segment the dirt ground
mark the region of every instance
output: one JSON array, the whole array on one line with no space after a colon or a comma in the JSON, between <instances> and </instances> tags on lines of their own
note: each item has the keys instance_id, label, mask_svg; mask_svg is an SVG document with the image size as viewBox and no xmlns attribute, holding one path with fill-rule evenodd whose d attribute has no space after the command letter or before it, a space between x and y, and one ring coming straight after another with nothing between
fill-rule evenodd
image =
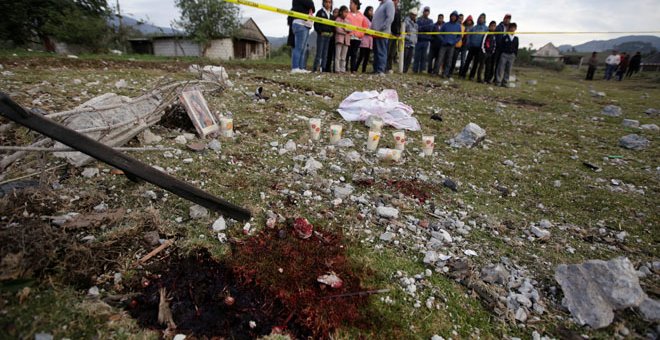
<instances>
[{"instance_id":1,"label":"dirt ground","mask_svg":"<svg viewBox=\"0 0 660 340\"><path fill-rule=\"evenodd\" d=\"M658 322L646 321L634 307L616 312L613 324L598 330L579 325L562 304L563 293L553 274L559 264L627 257L637 270L649 272L639 278L642 289L653 299L659 299L659 165L658 131L622 126L623 118L638 120L640 124L658 124L658 114L646 114L647 109L660 109L660 74L644 73L624 82L582 81L585 70L516 69L517 88L498 88L457 79L449 81L424 75L373 75L290 74L287 65L256 61L224 63L234 87L205 95L212 112L222 115L232 112L236 137L217 139L221 148L195 151L174 141L177 136L194 131L180 107L169 108L172 114L150 130L164 139L152 146L173 147L177 151L130 153L134 157L195 186L251 210L255 217L247 224L226 219L226 230L213 230L217 212L193 219L188 210L193 204L148 183L134 183L104 163L95 162L77 169L49 153L32 153L0 173L0 305L0 338L31 338L42 332L61 338L167 338L179 333L195 338L403 338L531 338L536 335L554 338L655 338L659 335ZM46 56L0 55L0 89L25 107L51 112L67 110L108 91L134 97L166 81L196 79L188 70L191 61L154 61L98 56L78 60ZM408 144L400 163L383 162L365 148L368 129L364 124L344 122L335 109L353 91L396 89L401 101L412 107L423 131L407 133ZM350 143L330 146L325 129L319 142L309 139L307 118L322 118L322 125L341 124ZM472 121L487 131L486 139L474 148L452 148L447 142ZM16 125L0 133L0 145L28 145L40 136ZM521 292L527 286L536 297L524 310L524 321L506 298ZM482 281L485 266L502 265L515 285ZM635 132L651 141L643 151L620 148L619 138ZM158 322L161 288L165 288L176 329ZM421 155L421 135L435 135L434 156ZM166 240L175 242L143 265L137 261ZM624 115L611 118L600 113L607 104L621 106ZM343 282L338 288L319 282L318 277L334 274ZM380 147L393 147L392 127L385 127ZM57 217L71 213L80 214L66 223L56 223ZM262 85L267 101L255 100L253 92ZM396 208L396 216L379 215L379 207ZM98 168L98 176L82 177L84 168ZM539 238L530 228L545 228L549 235ZM430 249L442 258L424 263ZM309 171L310 157L323 167ZM212 140L195 137L189 143L208 143ZM145 146L136 137L126 146ZM313 230L310 238L302 238L301 229ZM123 78L128 86L115 86Z\"/></svg>"}]
</instances>

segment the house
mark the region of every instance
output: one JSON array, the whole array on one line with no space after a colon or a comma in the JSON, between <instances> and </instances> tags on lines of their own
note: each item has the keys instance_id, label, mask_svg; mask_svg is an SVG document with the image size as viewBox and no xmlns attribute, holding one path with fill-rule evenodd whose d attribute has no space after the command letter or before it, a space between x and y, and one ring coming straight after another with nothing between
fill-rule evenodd
<instances>
[{"instance_id":1,"label":"house","mask_svg":"<svg viewBox=\"0 0 660 340\"><path fill-rule=\"evenodd\" d=\"M204 50L200 44L183 35L173 35L175 34L155 36L150 39L152 54L159 56L178 57L187 56L198 57L202 56L212 59L226 60L235 59L260 59L268 57L270 53L270 48L269 41L252 18L248 18L243 20L239 29L233 37L224 37L213 39L209 42L209 46ZM129 39L134 52L138 53L142 52L149 51L149 48L144 46L144 39Z\"/></svg>"},{"instance_id":2,"label":"house","mask_svg":"<svg viewBox=\"0 0 660 340\"><path fill-rule=\"evenodd\" d=\"M538 60L552 62L557 62L561 61L564 57L561 53L560 50L551 43L548 43L535 52L532 56L532 60Z\"/></svg>"}]
</instances>

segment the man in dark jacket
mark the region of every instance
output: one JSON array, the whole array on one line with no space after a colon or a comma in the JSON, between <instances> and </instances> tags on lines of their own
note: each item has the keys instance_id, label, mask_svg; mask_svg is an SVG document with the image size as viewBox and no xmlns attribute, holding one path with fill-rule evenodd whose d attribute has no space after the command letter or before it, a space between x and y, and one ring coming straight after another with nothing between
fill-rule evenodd
<instances>
[{"instance_id":1,"label":"man in dark jacket","mask_svg":"<svg viewBox=\"0 0 660 340\"><path fill-rule=\"evenodd\" d=\"M393 0L394 5L395 9L394 19L391 26L391 34L399 38L401 34L401 25L402 21L401 16L399 5L399 0ZM399 45L397 40L392 40L388 45L388 54L386 67L386 71L392 70L392 65L397 61L398 51Z\"/></svg>"},{"instance_id":2,"label":"man in dark jacket","mask_svg":"<svg viewBox=\"0 0 660 340\"><path fill-rule=\"evenodd\" d=\"M318 23L314 23L314 29L317 34L316 53L312 70L314 72L320 69L320 71L328 71L324 69L327 62L328 50L332 36L334 31L334 27L327 25ZM330 20L334 20L332 13L332 0L323 0L323 7L316 13L316 17L322 18Z\"/></svg>"},{"instance_id":3,"label":"man in dark jacket","mask_svg":"<svg viewBox=\"0 0 660 340\"><path fill-rule=\"evenodd\" d=\"M627 74L628 79L629 78L635 73L639 72L641 67L641 63L642 57L640 52L639 51L631 58Z\"/></svg>"},{"instance_id":4,"label":"man in dark jacket","mask_svg":"<svg viewBox=\"0 0 660 340\"><path fill-rule=\"evenodd\" d=\"M497 40L496 45L497 43L498 48L495 53L495 65L496 69L495 71L497 74L497 69L499 66L499 61L501 54L502 53L500 48L502 45L502 40L504 36L503 34L498 34L497 36L496 34ZM495 31L498 32L504 32L508 31L508 27L510 23L511 19L511 14L506 14L504 17L502 22L498 24Z\"/></svg>"},{"instance_id":5,"label":"man in dark jacket","mask_svg":"<svg viewBox=\"0 0 660 340\"><path fill-rule=\"evenodd\" d=\"M507 34L503 35L501 49L500 62L497 69L496 86L506 87L509 81L509 76L514 62L518 52L519 40L514 34L518 26L514 23L510 23L507 30Z\"/></svg>"},{"instance_id":6,"label":"man in dark jacket","mask_svg":"<svg viewBox=\"0 0 660 340\"><path fill-rule=\"evenodd\" d=\"M436 67L435 66L436 62L437 64L439 52L442 41L442 35L437 34L432 36L428 58L428 73L433 75L433 71ZM439 14L436 22L433 28L433 32L439 32L443 24L444 26L444 14Z\"/></svg>"},{"instance_id":7,"label":"man in dark jacket","mask_svg":"<svg viewBox=\"0 0 660 340\"><path fill-rule=\"evenodd\" d=\"M418 37L414 52L413 71L415 73L419 73L426 69L425 66L429 47L433 36L428 34L422 34L426 32L432 32L435 23L429 18L430 10L428 6L424 8L422 16L417 19L418 31Z\"/></svg>"},{"instance_id":8,"label":"man in dark jacket","mask_svg":"<svg viewBox=\"0 0 660 340\"><path fill-rule=\"evenodd\" d=\"M444 24L439 32L456 33L454 34L445 34L442 41L438 58L437 69L433 69L435 74L440 74L440 67L444 67L442 78L449 77L450 71L454 65L450 65L452 60L456 44L461 38L461 33L462 31L461 24L458 20L459 16L457 11L453 11L450 16L450 22Z\"/></svg>"},{"instance_id":9,"label":"man in dark jacket","mask_svg":"<svg viewBox=\"0 0 660 340\"><path fill-rule=\"evenodd\" d=\"M594 75L596 71L598 63L597 52L593 52L589 60L588 61L588 69L586 77L586 80L593 80Z\"/></svg>"},{"instance_id":10,"label":"man in dark jacket","mask_svg":"<svg viewBox=\"0 0 660 340\"><path fill-rule=\"evenodd\" d=\"M494 21L489 22L488 31L482 41L481 50L483 61L480 65L477 71L477 81L481 83L482 66L485 66L485 75L483 81L490 84L494 77L495 62L495 58L496 42L497 40L495 35L489 33L495 32L496 27L497 23Z\"/></svg>"}]
</instances>

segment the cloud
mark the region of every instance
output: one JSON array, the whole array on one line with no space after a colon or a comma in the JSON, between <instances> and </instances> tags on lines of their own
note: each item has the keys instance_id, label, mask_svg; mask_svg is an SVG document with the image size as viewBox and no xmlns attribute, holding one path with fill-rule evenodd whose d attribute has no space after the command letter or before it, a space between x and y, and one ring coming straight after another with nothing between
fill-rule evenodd
<instances>
[{"instance_id":1,"label":"cloud","mask_svg":"<svg viewBox=\"0 0 660 340\"><path fill-rule=\"evenodd\" d=\"M506 13L511 13L521 32L530 31L544 32L555 31L657 31L657 0L640 0L627 2L611 0L586 0L582 1L566 0L540 1L525 0L521 1L511 0L468 2L461 0L451 0L449 1L423 1L422 6L431 6L431 17L435 17L440 13L447 15L455 9L462 13L476 17L481 13L486 13L488 20L500 22ZM174 0L119 0L123 12L139 19L145 19L159 26L166 26L179 17L179 12L174 4ZM285 16L241 5L241 16L252 17L267 36L285 36L288 32ZM555 45L566 44L577 44L592 40L604 40L614 38L628 34L605 34L598 35L591 34L587 35L520 35L521 46L526 46L532 43L538 47L552 41ZM275 7L289 9L291 5L291 0L255 0ZM379 0L362 0L363 9L367 6L378 6ZM335 7L348 4L348 0L335 1ZM315 5L320 6L321 0L315 0Z\"/></svg>"}]
</instances>

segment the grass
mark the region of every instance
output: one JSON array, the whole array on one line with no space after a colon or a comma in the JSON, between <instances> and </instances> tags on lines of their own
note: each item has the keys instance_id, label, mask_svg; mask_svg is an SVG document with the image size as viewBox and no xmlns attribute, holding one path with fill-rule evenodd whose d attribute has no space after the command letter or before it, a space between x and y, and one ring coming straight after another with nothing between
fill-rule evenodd
<instances>
[{"instance_id":1,"label":"grass","mask_svg":"<svg viewBox=\"0 0 660 340\"><path fill-rule=\"evenodd\" d=\"M236 87L220 95L206 96L212 109L222 112L232 111L238 134L234 140L222 140L222 152L197 154L185 149L173 159L157 153L142 153L133 155L149 164L178 169L173 175L256 212L253 227L262 228L267 209L288 216L302 216L331 228L340 228L350 236L348 247L351 258L375 274L368 285L391 289L392 304L383 302L380 295L372 297L369 309L380 315L383 327L366 334L356 329L340 329L337 337L429 338L433 334L456 338L529 336L534 329L557 336L563 328L597 337L610 337L622 323L642 336L648 324L619 316L614 326L598 331L581 328L567 321L569 315L554 300L541 322L523 328L499 321L490 309L458 283L439 273L425 279L425 289L414 299L402 290L395 273L400 270L410 276L425 272L413 240L402 239L403 248L380 243L378 236L389 227L370 220L359 222L356 215L373 213L356 204L332 205L329 190L343 180L350 183L352 176L371 165L343 161L343 151L330 152L316 178L299 172L304 163L293 156L319 156L323 143L309 143L305 123L299 116L323 118L323 125L341 123L361 154L366 126L346 123L333 110L353 91L396 88L402 101L412 106L422 126L422 133L408 133L411 140L404 164L389 166L393 172L376 175L377 181L413 179L422 172L433 189L431 202L423 205L409 199L400 199L406 217L427 218L432 206L450 211L464 210L477 227L465 237L465 245L480 252L472 261L476 268L505 256L528 268L547 293L556 264L627 256L637 265L659 258L658 237L658 150L656 132L631 130L621 126L621 119L600 116L603 105L621 105L625 118L637 119L642 124L658 122L642 112L648 108L660 108L660 88L657 74L645 74L625 82L582 81L583 72L568 68L560 72L528 68L515 69L521 87L514 89L493 88L472 82L458 81L449 84L425 75L393 75L381 77L362 75L290 75L285 58L268 61L232 61L225 64ZM129 56L80 56L82 64L58 65L56 57L32 53L12 57L13 52L0 52L0 63L16 75L0 78L0 86L22 104L60 112L102 93L115 91L132 97L157 84L160 78L191 79L184 66L169 59ZM185 251L206 247L217 258L227 257L227 247L219 244L208 227L215 216L202 220L187 220L190 203L147 184L136 185L119 176L104 175L90 180L81 177L75 175L63 182L66 194L105 192L105 203L139 212L155 208L162 222L158 228L162 235L179 236L178 246ZM85 300L81 292L41 285L37 289L40 298L30 298L18 306L15 293L3 292L4 306L0 306L14 321L14 334L28 337L41 330L64 336L74 333L113 337L140 333L134 326L116 330L111 322L76 308L51 315L54 306L79 304ZM454 150L443 144L471 121L487 130L487 141L477 148ZM370 200L390 203L400 195L395 188L384 186L356 187L355 196L366 195ZM651 147L641 151L624 150L617 145L619 137L636 132L650 139ZM553 221L552 237L545 242L529 241L529 225L542 219ZM438 154L432 159L418 157L421 134L435 134ZM614 178L643 189L645 194L613 191L609 181ZM38 168L41 162L33 155L20 166L9 169L4 178L19 176L26 167ZM598 237L600 227L613 234L625 231L629 234L624 242L608 242ZM459 182L459 193L453 193L441 187L441 174ZM263 86L270 100L260 104L249 97L257 86ZM289 138L298 144L298 151L279 156L278 150ZM169 147L179 132L155 127ZM20 128L13 142L24 144L35 137ZM440 310L427 310L424 301L432 294L440 304ZM26 69L19 66L24 58L42 61L42 66ZM240 223L228 230L231 237L244 238ZM100 73L98 61L121 61ZM148 189L160 194L157 202L141 196ZM590 87L607 93L605 98L590 97ZM603 172L595 172L581 164L584 160L599 166ZM113 83L125 78L131 86L117 90ZM124 63L133 59L153 63L154 67ZM496 186L505 186L516 195L502 196ZM434 112L443 115L442 123L429 119ZM657 290L657 283L647 279L643 285ZM392 145L388 128L382 145ZM610 155L623 156L622 161L605 160ZM181 158L194 158L193 164L181 164ZM178 70L165 69L161 65L181 65ZM330 170L330 164L340 165L341 172ZM530 79L538 79L538 86L526 85ZM503 160L513 160L515 167L504 165ZM70 211L86 212L73 204ZM421 301L422 308L413 308L416 299ZM1 323L0 336L9 329ZM186 58L183 63L204 63ZM183 223L173 222L177 216L185 219ZM57 327L70 324L65 332ZM313 197L301 195L309 189ZM58 162L48 156L46 163ZM35 315L37 322L26 321ZM98 80L99 85L85 85Z\"/></svg>"}]
</instances>

